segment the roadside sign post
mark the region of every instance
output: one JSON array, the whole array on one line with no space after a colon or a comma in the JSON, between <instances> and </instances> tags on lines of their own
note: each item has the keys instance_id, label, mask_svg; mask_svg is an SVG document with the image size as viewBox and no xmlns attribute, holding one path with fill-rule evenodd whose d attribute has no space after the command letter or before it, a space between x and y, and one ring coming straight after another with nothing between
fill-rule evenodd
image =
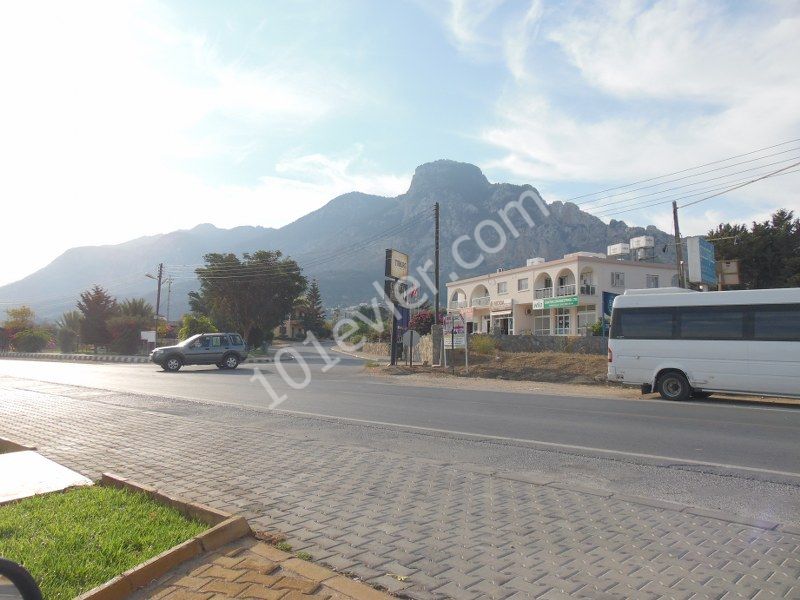
<instances>
[{"instance_id":1,"label":"roadside sign post","mask_svg":"<svg viewBox=\"0 0 800 600\"><path fill-rule=\"evenodd\" d=\"M455 374L454 349L464 347L465 349L465 369L468 369L467 343L464 320L461 315L447 315L444 319L444 328L445 335L449 335L450 339L450 346L451 354L450 359L452 372ZM447 366L445 361L445 367Z\"/></svg>"},{"instance_id":2,"label":"roadside sign post","mask_svg":"<svg viewBox=\"0 0 800 600\"><path fill-rule=\"evenodd\" d=\"M397 365L397 348L398 342L397 330L398 326L397 311L394 306L402 290L397 289L398 280L408 276L408 263L409 259L408 255L393 249L385 249L385 293L389 301L392 305L392 316L390 360L391 365Z\"/></svg>"},{"instance_id":3,"label":"roadside sign post","mask_svg":"<svg viewBox=\"0 0 800 600\"><path fill-rule=\"evenodd\" d=\"M410 329L403 334L402 338L402 342L408 353L409 361L409 366L413 367L413 350L420 342L420 334L416 330Z\"/></svg>"}]
</instances>

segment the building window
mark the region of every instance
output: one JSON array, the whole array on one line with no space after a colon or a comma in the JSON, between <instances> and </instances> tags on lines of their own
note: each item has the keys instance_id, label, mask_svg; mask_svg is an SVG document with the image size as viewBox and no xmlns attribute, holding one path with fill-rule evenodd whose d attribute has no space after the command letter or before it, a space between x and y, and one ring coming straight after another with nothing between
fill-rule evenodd
<instances>
[{"instance_id":1,"label":"building window","mask_svg":"<svg viewBox=\"0 0 800 600\"><path fill-rule=\"evenodd\" d=\"M527 278L521 278L523 279L518 279L518 291L522 292L523 291L527 291L529 288L529 279Z\"/></svg>"},{"instance_id":2,"label":"building window","mask_svg":"<svg viewBox=\"0 0 800 600\"><path fill-rule=\"evenodd\" d=\"M659 288L659 276L655 275L647 274L646 277L646 288Z\"/></svg>"},{"instance_id":3,"label":"building window","mask_svg":"<svg viewBox=\"0 0 800 600\"><path fill-rule=\"evenodd\" d=\"M507 282L498 282L497 285L497 293L500 294L507 294L508 292L507 286Z\"/></svg>"},{"instance_id":4,"label":"building window","mask_svg":"<svg viewBox=\"0 0 800 600\"><path fill-rule=\"evenodd\" d=\"M534 311L534 335L551 335L551 323L550 312L549 308L544 310L538 310Z\"/></svg>"},{"instance_id":5,"label":"building window","mask_svg":"<svg viewBox=\"0 0 800 600\"><path fill-rule=\"evenodd\" d=\"M579 335L587 335L589 332L589 327L597 321L596 306L594 305L578 306L577 318L578 332Z\"/></svg>"},{"instance_id":6,"label":"building window","mask_svg":"<svg viewBox=\"0 0 800 600\"><path fill-rule=\"evenodd\" d=\"M556 309L555 320L555 328L554 335L571 335L571 313L569 308L560 308Z\"/></svg>"},{"instance_id":7,"label":"building window","mask_svg":"<svg viewBox=\"0 0 800 600\"><path fill-rule=\"evenodd\" d=\"M622 272L611 272L611 283L612 287L625 287L625 274Z\"/></svg>"}]
</instances>

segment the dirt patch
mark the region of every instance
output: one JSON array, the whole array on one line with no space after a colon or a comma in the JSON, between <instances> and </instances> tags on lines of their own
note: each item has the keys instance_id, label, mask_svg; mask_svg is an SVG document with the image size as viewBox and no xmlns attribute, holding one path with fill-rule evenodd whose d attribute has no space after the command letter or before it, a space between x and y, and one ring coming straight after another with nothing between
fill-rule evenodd
<instances>
[{"instance_id":1,"label":"dirt patch","mask_svg":"<svg viewBox=\"0 0 800 600\"><path fill-rule=\"evenodd\" d=\"M406 375L424 373L480 378L574 384L596 384L609 385L606 380L607 362L606 356L549 352L527 353L499 351L489 355L481 354L470 354L469 376L464 368L463 355L455 354L456 364L454 371L450 366L446 369L423 366L410 367L401 365L395 367L379 366L370 369L388 375Z\"/></svg>"}]
</instances>

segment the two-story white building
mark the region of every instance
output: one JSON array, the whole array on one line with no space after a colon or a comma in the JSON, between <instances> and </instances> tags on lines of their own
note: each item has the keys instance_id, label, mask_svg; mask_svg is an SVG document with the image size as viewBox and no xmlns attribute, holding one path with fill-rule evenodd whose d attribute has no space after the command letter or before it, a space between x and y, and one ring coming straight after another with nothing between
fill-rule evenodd
<instances>
[{"instance_id":1,"label":"two-story white building","mask_svg":"<svg viewBox=\"0 0 800 600\"><path fill-rule=\"evenodd\" d=\"M601 319L603 291L621 295L626 289L654 288L678 285L676 266L658 263L612 259L603 254L586 252L566 254L563 259L547 261L541 258L528 259L526 266L509 269L447 283L448 310L461 313L465 318L468 332L551 335L584 335L590 325Z\"/></svg>"}]
</instances>

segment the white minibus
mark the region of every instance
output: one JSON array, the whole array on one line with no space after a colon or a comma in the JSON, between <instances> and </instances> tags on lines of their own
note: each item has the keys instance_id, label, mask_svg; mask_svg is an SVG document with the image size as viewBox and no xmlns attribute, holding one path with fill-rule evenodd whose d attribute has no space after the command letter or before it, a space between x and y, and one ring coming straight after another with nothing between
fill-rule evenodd
<instances>
[{"instance_id":1,"label":"white minibus","mask_svg":"<svg viewBox=\"0 0 800 600\"><path fill-rule=\"evenodd\" d=\"M800 397L800 288L707 292L699 292L678 288L629 290L614 299L608 351L608 380L642 387L642 393L658 392L666 400L685 400L691 397L707 397L713 392Z\"/></svg>"}]
</instances>

